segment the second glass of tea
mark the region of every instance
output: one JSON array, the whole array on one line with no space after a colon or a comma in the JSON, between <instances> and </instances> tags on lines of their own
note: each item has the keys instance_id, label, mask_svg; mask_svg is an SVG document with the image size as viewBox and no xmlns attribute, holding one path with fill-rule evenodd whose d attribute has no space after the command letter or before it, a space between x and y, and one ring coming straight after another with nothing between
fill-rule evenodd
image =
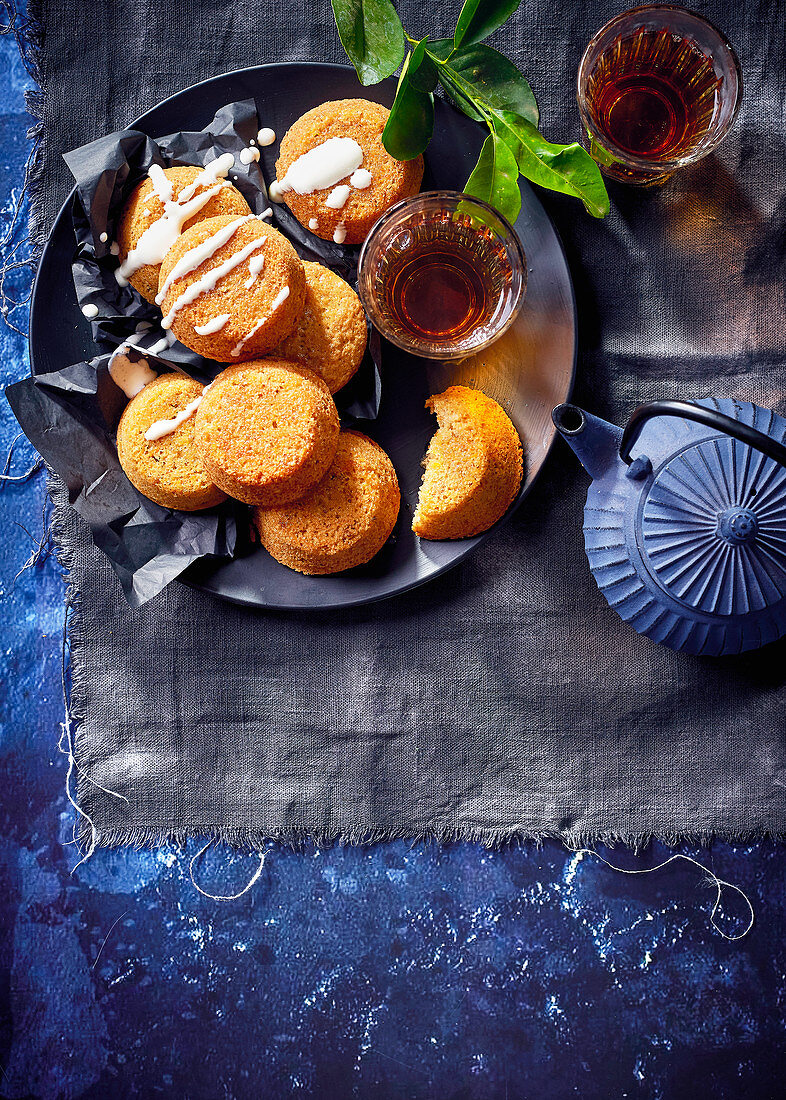
<instances>
[{"instance_id":1,"label":"second glass of tea","mask_svg":"<svg viewBox=\"0 0 786 1100\"><path fill-rule=\"evenodd\" d=\"M390 208L373 227L360 252L357 289L372 323L388 340L414 355L439 360L464 358L489 345L508 328L519 311L526 285L526 261L519 238L508 220L485 202L457 192L431 191L406 199Z\"/></svg>"},{"instance_id":2,"label":"second glass of tea","mask_svg":"<svg viewBox=\"0 0 786 1100\"><path fill-rule=\"evenodd\" d=\"M702 159L723 140L734 120L741 100L742 78L735 52L720 31L703 18L680 7L653 5L626 11L608 22L591 40L579 66L577 95L587 149L605 173L612 178L644 185L662 182L676 170Z\"/></svg>"}]
</instances>

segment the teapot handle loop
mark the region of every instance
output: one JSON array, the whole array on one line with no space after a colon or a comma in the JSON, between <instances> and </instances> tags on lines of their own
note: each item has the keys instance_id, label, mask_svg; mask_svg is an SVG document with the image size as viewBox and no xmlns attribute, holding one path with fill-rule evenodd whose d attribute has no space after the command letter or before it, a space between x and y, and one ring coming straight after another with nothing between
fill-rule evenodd
<instances>
[{"instance_id":1,"label":"teapot handle loop","mask_svg":"<svg viewBox=\"0 0 786 1100\"><path fill-rule=\"evenodd\" d=\"M624 431L620 444L619 454L622 461L629 465L632 461L630 452L635 444L645 423L656 416L672 416L693 421L731 436L759 451L786 467L786 446L754 428L717 411L689 402L672 400L650 402L634 410Z\"/></svg>"}]
</instances>

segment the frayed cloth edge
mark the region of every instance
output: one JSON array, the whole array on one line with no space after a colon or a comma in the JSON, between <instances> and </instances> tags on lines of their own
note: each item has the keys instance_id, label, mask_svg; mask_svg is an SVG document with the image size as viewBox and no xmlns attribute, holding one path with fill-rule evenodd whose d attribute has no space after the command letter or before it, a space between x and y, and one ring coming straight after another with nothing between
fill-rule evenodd
<instances>
[{"instance_id":1,"label":"frayed cloth edge","mask_svg":"<svg viewBox=\"0 0 786 1100\"><path fill-rule=\"evenodd\" d=\"M230 828L214 825L197 825L173 829L146 827L113 828L98 832L95 848L116 848L126 846L136 849L157 849L169 845L184 846L189 840L200 839L223 844L240 851L262 851L272 844L295 850L311 847L364 847L397 841L408 841L413 844L438 844L473 843L490 850L532 844L539 847L549 840L561 843L569 850L593 848L599 844L609 848L624 848L638 854L654 841L670 848L686 846L707 847L715 841L742 845L766 839L781 843L786 839L786 833L764 829L757 829L729 832L661 831L657 830L634 834L611 830L589 831L524 827L420 826L385 827L359 826L333 830L286 826L273 829ZM80 842L88 843L92 836L83 821L79 829Z\"/></svg>"}]
</instances>

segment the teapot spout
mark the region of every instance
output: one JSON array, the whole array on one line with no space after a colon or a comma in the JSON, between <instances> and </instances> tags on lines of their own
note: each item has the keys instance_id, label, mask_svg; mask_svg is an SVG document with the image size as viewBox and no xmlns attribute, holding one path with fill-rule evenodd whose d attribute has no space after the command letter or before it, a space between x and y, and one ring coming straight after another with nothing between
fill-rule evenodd
<instances>
[{"instance_id":1,"label":"teapot spout","mask_svg":"<svg viewBox=\"0 0 786 1100\"><path fill-rule=\"evenodd\" d=\"M552 410L552 419L557 429L575 453L589 475L594 479L602 476L619 462L619 450L623 434L622 429L586 412L577 406L570 404L561 404Z\"/></svg>"}]
</instances>

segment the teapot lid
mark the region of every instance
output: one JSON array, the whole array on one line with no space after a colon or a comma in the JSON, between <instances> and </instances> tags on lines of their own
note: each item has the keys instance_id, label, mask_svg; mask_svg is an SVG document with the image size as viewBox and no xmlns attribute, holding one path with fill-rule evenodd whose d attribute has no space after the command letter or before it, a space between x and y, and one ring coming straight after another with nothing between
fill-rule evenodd
<instances>
[{"instance_id":1,"label":"teapot lid","mask_svg":"<svg viewBox=\"0 0 786 1100\"><path fill-rule=\"evenodd\" d=\"M786 633L786 467L783 462L786 419L751 403L709 398L692 405L664 402L638 410L621 440L619 461L592 483L585 511L585 546L596 581L614 609L640 632L677 650L717 655L755 648ZM638 417L641 424L636 432L629 431Z\"/></svg>"}]
</instances>

